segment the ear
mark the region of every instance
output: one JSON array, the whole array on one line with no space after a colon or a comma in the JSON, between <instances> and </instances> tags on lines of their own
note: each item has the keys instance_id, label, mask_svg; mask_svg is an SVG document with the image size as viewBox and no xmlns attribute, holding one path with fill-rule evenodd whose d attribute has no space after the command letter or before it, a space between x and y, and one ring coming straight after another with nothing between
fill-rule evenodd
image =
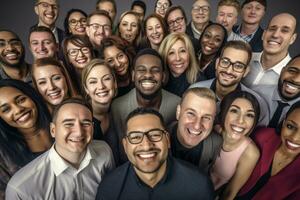
<instances>
[{"instance_id":1,"label":"ear","mask_svg":"<svg viewBox=\"0 0 300 200\"><path fill-rule=\"evenodd\" d=\"M122 139L122 141L123 147L126 154L127 156L127 141L125 137Z\"/></svg>"},{"instance_id":2,"label":"ear","mask_svg":"<svg viewBox=\"0 0 300 200\"><path fill-rule=\"evenodd\" d=\"M219 63L220 58L219 56L216 60L215 65L215 66L216 71Z\"/></svg>"},{"instance_id":3,"label":"ear","mask_svg":"<svg viewBox=\"0 0 300 200\"><path fill-rule=\"evenodd\" d=\"M297 33L294 33L293 36L292 36L289 44L292 45L295 41L297 37Z\"/></svg>"},{"instance_id":4,"label":"ear","mask_svg":"<svg viewBox=\"0 0 300 200\"><path fill-rule=\"evenodd\" d=\"M34 10L37 16L38 14L39 16L38 6L36 5L34 6Z\"/></svg>"},{"instance_id":5,"label":"ear","mask_svg":"<svg viewBox=\"0 0 300 200\"><path fill-rule=\"evenodd\" d=\"M85 85L85 83L83 86L85 91L88 96L89 94L89 92Z\"/></svg>"},{"instance_id":6,"label":"ear","mask_svg":"<svg viewBox=\"0 0 300 200\"><path fill-rule=\"evenodd\" d=\"M132 78L132 82L136 81L134 79L135 74L135 70L133 69L131 73L132 73L132 77L130 78Z\"/></svg>"},{"instance_id":7,"label":"ear","mask_svg":"<svg viewBox=\"0 0 300 200\"><path fill-rule=\"evenodd\" d=\"M55 138L56 129L54 128L56 128L54 123L52 121L50 124L50 132L52 137Z\"/></svg>"},{"instance_id":8,"label":"ear","mask_svg":"<svg viewBox=\"0 0 300 200\"><path fill-rule=\"evenodd\" d=\"M172 148L171 147L170 136L169 132L166 132L165 137L166 135L168 149Z\"/></svg>"},{"instance_id":9,"label":"ear","mask_svg":"<svg viewBox=\"0 0 300 200\"><path fill-rule=\"evenodd\" d=\"M265 37L266 30L264 30L262 35L261 39L264 40L264 35Z\"/></svg>"},{"instance_id":10,"label":"ear","mask_svg":"<svg viewBox=\"0 0 300 200\"><path fill-rule=\"evenodd\" d=\"M176 110L176 119L179 120L180 112L181 112L181 108L180 104L178 104Z\"/></svg>"},{"instance_id":11,"label":"ear","mask_svg":"<svg viewBox=\"0 0 300 200\"><path fill-rule=\"evenodd\" d=\"M90 36L90 29L89 28L91 27L87 26L86 27L86 33L89 38Z\"/></svg>"},{"instance_id":12,"label":"ear","mask_svg":"<svg viewBox=\"0 0 300 200\"><path fill-rule=\"evenodd\" d=\"M248 65L244 73L243 78L247 76L247 75L250 71L250 66Z\"/></svg>"}]
</instances>

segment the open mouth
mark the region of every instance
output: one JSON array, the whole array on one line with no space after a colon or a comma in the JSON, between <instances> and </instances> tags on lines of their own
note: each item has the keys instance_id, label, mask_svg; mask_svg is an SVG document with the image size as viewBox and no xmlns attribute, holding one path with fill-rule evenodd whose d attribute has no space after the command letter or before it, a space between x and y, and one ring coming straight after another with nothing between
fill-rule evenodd
<instances>
[{"instance_id":1,"label":"open mouth","mask_svg":"<svg viewBox=\"0 0 300 200\"><path fill-rule=\"evenodd\" d=\"M202 130L198 131L192 130L188 128L187 129L187 130L190 135L197 136L201 135L203 131Z\"/></svg>"},{"instance_id":2,"label":"open mouth","mask_svg":"<svg viewBox=\"0 0 300 200\"><path fill-rule=\"evenodd\" d=\"M61 91L56 91L54 92L48 93L48 95L47 95L50 99L54 100L60 98L61 98Z\"/></svg>"},{"instance_id":3,"label":"open mouth","mask_svg":"<svg viewBox=\"0 0 300 200\"><path fill-rule=\"evenodd\" d=\"M76 143L79 144L83 143L85 140L85 138L83 137L77 137L75 138L68 138L68 142L69 141L76 144Z\"/></svg>"},{"instance_id":4,"label":"open mouth","mask_svg":"<svg viewBox=\"0 0 300 200\"><path fill-rule=\"evenodd\" d=\"M286 139L285 142L287 148L291 150L298 150L300 148L300 144L297 144L290 141Z\"/></svg>"},{"instance_id":5,"label":"open mouth","mask_svg":"<svg viewBox=\"0 0 300 200\"><path fill-rule=\"evenodd\" d=\"M84 27L80 27L75 29L77 32L84 33L85 32L85 28Z\"/></svg>"},{"instance_id":6,"label":"open mouth","mask_svg":"<svg viewBox=\"0 0 300 200\"><path fill-rule=\"evenodd\" d=\"M142 80L144 81L140 81L140 83L143 88L147 90L153 89L155 87L156 83L156 81L150 80Z\"/></svg>"},{"instance_id":7,"label":"open mouth","mask_svg":"<svg viewBox=\"0 0 300 200\"><path fill-rule=\"evenodd\" d=\"M154 150L144 151L140 151L135 153L136 156L140 159L144 161L149 161L154 160L160 151L159 149L152 149Z\"/></svg>"},{"instance_id":8,"label":"open mouth","mask_svg":"<svg viewBox=\"0 0 300 200\"><path fill-rule=\"evenodd\" d=\"M245 128L240 127L233 125L230 126L233 131L233 133L242 134L245 130Z\"/></svg>"},{"instance_id":9,"label":"open mouth","mask_svg":"<svg viewBox=\"0 0 300 200\"><path fill-rule=\"evenodd\" d=\"M102 92L98 92L95 94L99 97L103 97L102 98L107 96L109 93L109 91L103 91Z\"/></svg>"},{"instance_id":10,"label":"open mouth","mask_svg":"<svg viewBox=\"0 0 300 200\"><path fill-rule=\"evenodd\" d=\"M7 60L17 60L18 58L18 54L13 52L8 52L10 53L7 53L4 55Z\"/></svg>"},{"instance_id":11,"label":"open mouth","mask_svg":"<svg viewBox=\"0 0 300 200\"><path fill-rule=\"evenodd\" d=\"M300 89L300 85L293 84L292 82L284 81L283 85L284 87L285 92L289 94L293 94L298 93Z\"/></svg>"},{"instance_id":12,"label":"open mouth","mask_svg":"<svg viewBox=\"0 0 300 200\"><path fill-rule=\"evenodd\" d=\"M31 111L26 111L28 112L23 112L25 113L21 114L21 116L16 119L17 124L18 123L22 123L21 124L25 122L29 119L30 119L31 115Z\"/></svg>"},{"instance_id":13,"label":"open mouth","mask_svg":"<svg viewBox=\"0 0 300 200\"><path fill-rule=\"evenodd\" d=\"M85 64L86 63L88 59L86 58L82 58L74 60L79 64Z\"/></svg>"},{"instance_id":14,"label":"open mouth","mask_svg":"<svg viewBox=\"0 0 300 200\"><path fill-rule=\"evenodd\" d=\"M235 79L235 76L231 74L229 74L225 72L220 72L220 75L225 79L227 80L230 79L228 80Z\"/></svg>"}]
</instances>

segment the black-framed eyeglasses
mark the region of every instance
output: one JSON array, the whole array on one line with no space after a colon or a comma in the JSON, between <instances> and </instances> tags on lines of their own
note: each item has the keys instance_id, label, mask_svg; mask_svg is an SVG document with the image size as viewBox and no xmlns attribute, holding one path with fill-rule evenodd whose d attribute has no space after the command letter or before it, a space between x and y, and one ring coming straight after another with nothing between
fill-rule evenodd
<instances>
[{"instance_id":1,"label":"black-framed eyeglasses","mask_svg":"<svg viewBox=\"0 0 300 200\"><path fill-rule=\"evenodd\" d=\"M233 66L232 67L235 72L240 72L238 73L244 72L244 71L247 67L247 65L243 63L239 62L231 62L231 60L227 58L221 57L219 63L220 67L224 68L228 68L229 66Z\"/></svg>"},{"instance_id":2,"label":"black-framed eyeglasses","mask_svg":"<svg viewBox=\"0 0 300 200\"><path fill-rule=\"evenodd\" d=\"M164 130L157 128L153 129L151 129L145 132L137 131L132 131L126 134L128 135L126 136L128 140L131 144L138 144L142 142L144 137L144 135L146 135L149 141L154 142L158 142L162 140L163 134L164 134L168 133Z\"/></svg>"},{"instance_id":3,"label":"black-framed eyeglasses","mask_svg":"<svg viewBox=\"0 0 300 200\"><path fill-rule=\"evenodd\" d=\"M165 8L165 9L169 7L169 4L168 3L164 3L158 2L156 5L157 8Z\"/></svg>"},{"instance_id":4,"label":"black-framed eyeglasses","mask_svg":"<svg viewBox=\"0 0 300 200\"><path fill-rule=\"evenodd\" d=\"M74 27L79 23L85 25L87 24L87 19L86 18L82 18L78 20L74 19L71 19L69 22L70 25Z\"/></svg>"},{"instance_id":5,"label":"black-framed eyeglasses","mask_svg":"<svg viewBox=\"0 0 300 200\"><path fill-rule=\"evenodd\" d=\"M81 47L83 48L73 49L69 49L67 52L69 53L67 54L73 57L76 57L79 53L80 50L83 54L88 54L90 51L91 50L87 47Z\"/></svg>"},{"instance_id":6,"label":"black-framed eyeglasses","mask_svg":"<svg viewBox=\"0 0 300 200\"><path fill-rule=\"evenodd\" d=\"M110 31L111 29L111 25L106 24L102 25L101 25L97 23L95 23L87 25L91 27L96 31L99 30L101 28L105 31Z\"/></svg>"},{"instance_id":7,"label":"black-framed eyeglasses","mask_svg":"<svg viewBox=\"0 0 300 200\"><path fill-rule=\"evenodd\" d=\"M201 11L205 14L207 14L209 10L209 6L193 6L192 9L192 11L196 12L200 12Z\"/></svg>"},{"instance_id":8,"label":"black-framed eyeglasses","mask_svg":"<svg viewBox=\"0 0 300 200\"><path fill-rule=\"evenodd\" d=\"M172 20L168 21L168 25L171 27L175 25L175 23L179 24L180 23L183 21L184 17L179 17L174 20Z\"/></svg>"},{"instance_id":9,"label":"black-framed eyeglasses","mask_svg":"<svg viewBox=\"0 0 300 200\"><path fill-rule=\"evenodd\" d=\"M59 7L58 4L50 4L46 2L40 2L35 5L37 6L41 6L45 9L47 9L51 7L52 9L56 9L56 11Z\"/></svg>"}]
</instances>

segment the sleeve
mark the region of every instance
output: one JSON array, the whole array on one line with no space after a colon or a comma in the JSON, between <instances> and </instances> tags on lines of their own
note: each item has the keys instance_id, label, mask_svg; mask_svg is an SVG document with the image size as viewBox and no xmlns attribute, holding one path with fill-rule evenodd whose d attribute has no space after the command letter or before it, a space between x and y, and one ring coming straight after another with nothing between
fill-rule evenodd
<instances>
[{"instance_id":1,"label":"sleeve","mask_svg":"<svg viewBox=\"0 0 300 200\"><path fill-rule=\"evenodd\" d=\"M22 197L18 194L17 190L9 184L8 184L6 189L5 196L5 200L18 200L27 199L29 198Z\"/></svg>"}]
</instances>

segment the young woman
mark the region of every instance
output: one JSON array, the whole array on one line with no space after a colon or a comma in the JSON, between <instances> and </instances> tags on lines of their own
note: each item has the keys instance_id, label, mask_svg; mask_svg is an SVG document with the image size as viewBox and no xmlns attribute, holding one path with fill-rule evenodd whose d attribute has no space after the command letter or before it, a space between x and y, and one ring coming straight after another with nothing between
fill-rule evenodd
<instances>
[{"instance_id":1,"label":"young woman","mask_svg":"<svg viewBox=\"0 0 300 200\"><path fill-rule=\"evenodd\" d=\"M64 29L67 36L74 35L86 35L86 29L85 31L87 24L87 14L83 11L79 9L72 9L68 11L64 21Z\"/></svg>"},{"instance_id":2,"label":"young woman","mask_svg":"<svg viewBox=\"0 0 300 200\"><path fill-rule=\"evenodd\" d=\"M223 142L221 151L210 171L211 178L215 189L221 199L233 199L249 177L257 162L260 156L258 148L256 146L249 137L250 134L256 126L260 114L259 103L253 95L244 91L240 91L236 92L233 92L224 97L221 103L221 111L219 115L222 129Z\"/></svg>"},{"instance_id":3,"label":"young woman","mask_svg":"<svg viewBox=\"0 0 300 200\"><path fill-rule=\"evenodd\" d=\"M300 173L299 169L300 167L300 102L299 101L289 109L283 122L278 130L271 128L262 128L255 133L254 140L261 151L261 155L260 159L247 182L242 188L237 199L255 199L253 200L262 199L294 199L292 200L300 199L300 183L299 181Z\"/></svg>"},{"instance_id":4,"label":"young woman","mask_svg":"<svg viewBox=\"0 0 300 200\"><path fill-rule=\"evenodd\" d=\"M108 66L114 70L116 76L118 88L118 96L121 96L127 93L133 88L133 84L131 80L131 64L135 55L135 51L134 50L127 42L116 36L111 36L103 39L101 43L100 52L103 52L102 53L101 57L104 59Z\"/></svg>"},{"instance_id":5,"label":"young woman","mask_svg":"<svg viewBox=\"0 0 300 200\"><path fill-rule=\"evenodd\" d=\"M165 89L181 97L183 93L191 84L201 80L205 80L205 78L200 71L196 60L193 47L191 42L188 36L184 33L171 33L164 39L159 48L159 52L162 57L164 62L164 66L167 66L169 70L169 79L165 85Z\"/></svg>"},{"instance_id":6,"label":"young woman","mask_svg":"<svg viewBox=\"0 0 300 200\"><path fill-rule=\"evenodd\" d=\"M160 15L156 14L151 14L145 19L144 23L143 30L145 34L145 40L146 44L145 46L152 48L158 51L160 45L163 40L168 33L166 25L163 19Z\"/></svg>"},{"instance_id":7,"label":"young woman","mask_svg":"<svg viewBox=\"0 0 300 200\"><path fill-rule=\"evenodd\" d=\"M76 90L64 65L55 59L51 58L43 58L35 61L32 67L32 76L33 84L37 90L43 98L49 110L51 114L54 108L54 107L63 101L64 99L78 95L78 91Z\"/></svg>"},{"instance_id":8,"label":"young woman","mask_svg":"<svg viewBox=\"0 0 300 200\"><path fill-rule=\"evenodd\" d=\"M172 6L172 1L170 0L156 0L155 5L155 13L159 15L163 18L165 17L166 12L168 8Z\"/></svg>"},{"instance_id":9,"label":"young woman","mask_svg":"<svg viewBox=\"0 0 300 200\"><path fill-rule=\"evenodd\" d=\"M111 123L112 122L110 110L110 106L113 99L116 95L117 91L117 84L115 76L113 71L103 60L97 59L93 59L86 67L83 71L82 76L82 84L85 90L87 99L91 104L93 109L94 123L94 139L103 139L109 144L113 151L116 163L118 163L118 137Z\"/></svg>"},{"instance_id":10,"label":"young woman","mask_svg":"<svg viewBox=\"0 0 300 200\"><path fill-rule=\"evenodd\" d=\"M215 65L216 59L220 54L221 51L227 40L227 32L225 28L221 25L217 23L212 23L207 26L204 29L199 39L200 47L200 51L198 56L198 60L199 64L201 70L208 79L214 78L215 76Z\"/></svg>"},{"instance_id":11,"label":"young woman","mask_svg":"<svg viewBox=\"0 0 300 200\"><path fill-rule=\"evenodd\" d=\"M29 84L16 80L8 79L6 80L0 80L0 160L0 198L4 197L6 185L11 177L16 171L42 153L50 148L52 144L52 140L49 131L50 115L47 108L42 99L34 89Z\"/></svg>"}]
</instances>

